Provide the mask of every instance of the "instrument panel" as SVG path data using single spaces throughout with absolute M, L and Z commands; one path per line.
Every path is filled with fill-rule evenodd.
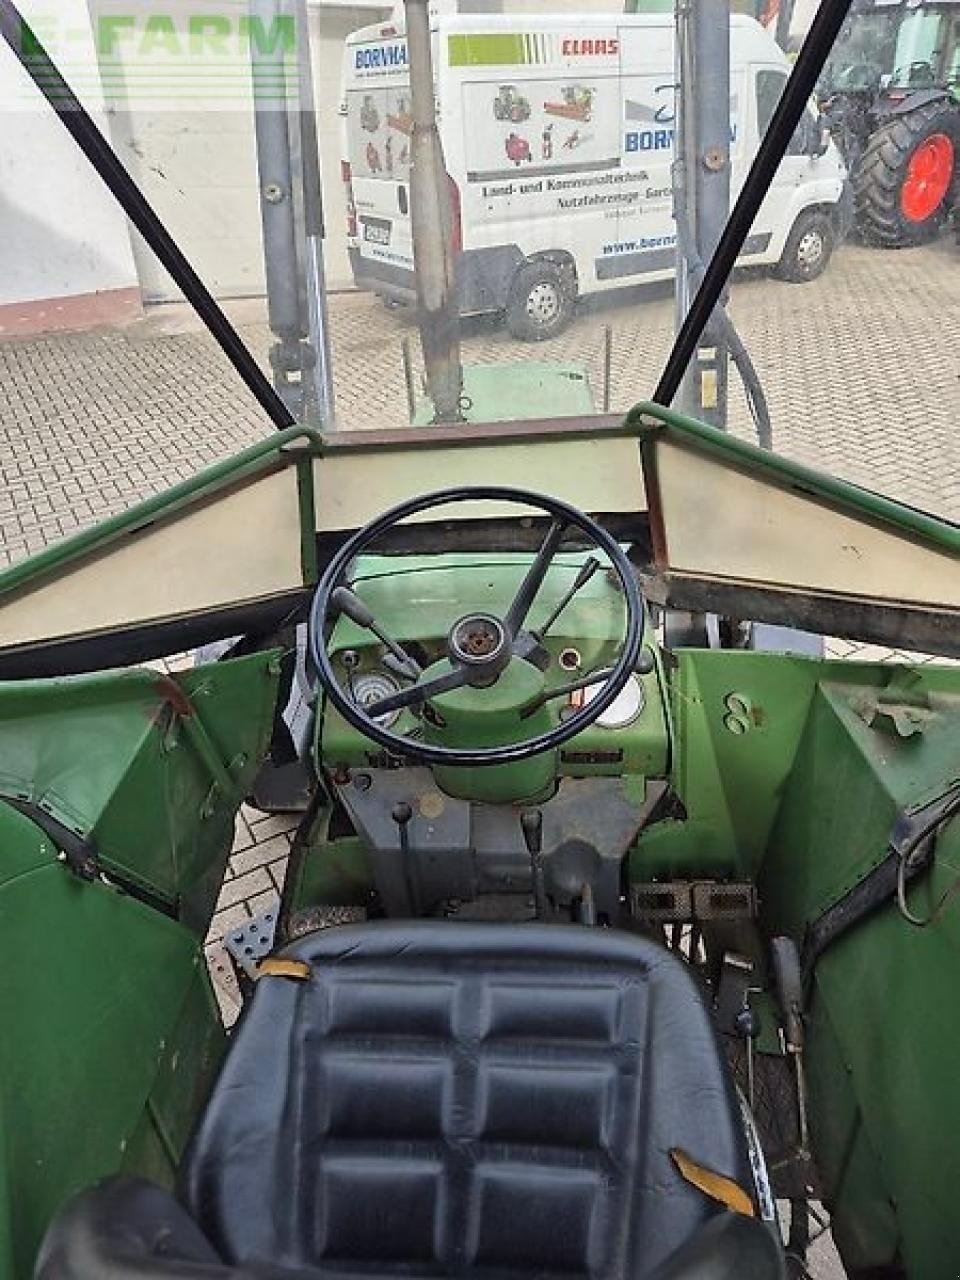
M 424 668 L 446 656 L 448 631 L 470 608 L 497 610 L 513 597 L 529 562 L 515 555 L 456 555 L 425 557 L 398 574 L 395 564 L 374 556 L 359 562 L 352 584 L 389 633 Z M 653 636 L 647 626 L 641 666 L 615 700 L 591 726 L 565 744 L 557 754 L 556 777 L 620 776 L 630 774 L 654 777 L 666 774 L 668 755 L 668 728 L 659 658 Z M 555 690 L 602 670 L 614 659 L 622 633 L 624 611 L 620 591 L 612 577 L 602 572 L 566 608 L 541 644 L 546 656 L 545 685 Z M 369 705 L 403 689 L 409 678 L 384 645 L 343 616 L 337 621 L 329 646 L 340 685 L 361 705 Z M 346 722 L 329 703 L 318 717 L 318 758 L 330 769 L 403 763 L 402 759 L 389 760 L 383 750 Z M 533 632 L 563 597 L 582 562 L 581 555 L 560 556 L 546 577 L 528 622 Z M 384 727 L 414 742 L 422 736 L 428 708 L 394 710 L 380 719 Z M 559 695 L 548 704 L 554 724 L 585 706 L 600 687 L 600 683 Z

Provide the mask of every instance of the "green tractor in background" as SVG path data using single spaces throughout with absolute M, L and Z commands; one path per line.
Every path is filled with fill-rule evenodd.
M 866 242 L 889 249 L 921 243 L 935 234 L 948 218 L 956 202 L 960 160 L 960 5 L 955 2 L 911 3 L 896 1 L 860 0 L 853 7 L 820 77 L 818 92 L 821 108 L 850 171 L 856 229 Z

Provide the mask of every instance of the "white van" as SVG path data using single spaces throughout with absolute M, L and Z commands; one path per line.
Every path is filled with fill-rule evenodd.
M 437 18 L 433 28 L 438 117 L 451 184 L 462 313 L 504 312 L 511 332 L 527 340 L 554 336 L 569 319 L 576 297 L 672 276 L 676 259 L 671 177 L 675 116 L 674 29 L 672 15 L 455 16 Z M 400 24 L 369 26 L 347 37 L 344 65 L 342 175 L 347 187 L 348 244 L 356 285 L 397 301 L 415 300 L 409 200 L 411 115 L 407 47 Z M 837 238 L 845 176 L 839 153 L 811 116 L 782 163 L 745 247 L 742 263 L 773 265 L 786 280 L 811 280 L 823 271 Z M 772 37 L 752 18 L 731 17 L 731 190 L 739 190 L 791 69 Z

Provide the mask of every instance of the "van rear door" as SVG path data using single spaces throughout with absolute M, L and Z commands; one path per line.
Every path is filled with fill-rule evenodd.
M 350 170 L 343 175 L 350 182 L 355 225 L 349 228 L 356 284 L 392 295 L 413 290 L 413 258 L 409 191 L 412 125 L 406 42 L 403 36 L 390 35 L 348 44 L 346 54 L 344 106 L 347 162 Z

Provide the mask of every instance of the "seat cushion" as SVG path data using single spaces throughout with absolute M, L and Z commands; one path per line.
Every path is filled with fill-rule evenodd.
M 79 1194 L 65 1205 L 47 1231 L 36 1264 L 34 1280 L 352 1280 L 356 1271 L 282 1266 L 268 1262 L 224 1264 L 190 1218 L 166 1191 L 139 1178 L 115 1177 Z M 780 1249 L 773 1235 L 759 1219 L 724 1213 L 714 1217 L 659 1270 L 653 1280 L 784 1280 Z M 391 1273 L 363 1270 L 364 1280 L 385 1280 Z M 410 1280 L 429 1280 L 430 1271 L 419 1277 L 407 1271 Z
M 225 1260 L 396 1273 L 576 1274 L 598 1277 L 648 1277 L 721 1208 L 681 1178 L 669 1154 L 677 1146 L 706 1168 L 753 1187 L 737 1102 L 703 1002 L 684 964 L 653 943 L 624 933 L 572 926 L 476 924 L 416 921 L 336 927 L 300 939 L 283 954 L 311 966 L 308 981 L 268 976 L 259 982 L 183 1166 L 182 1198 Z

